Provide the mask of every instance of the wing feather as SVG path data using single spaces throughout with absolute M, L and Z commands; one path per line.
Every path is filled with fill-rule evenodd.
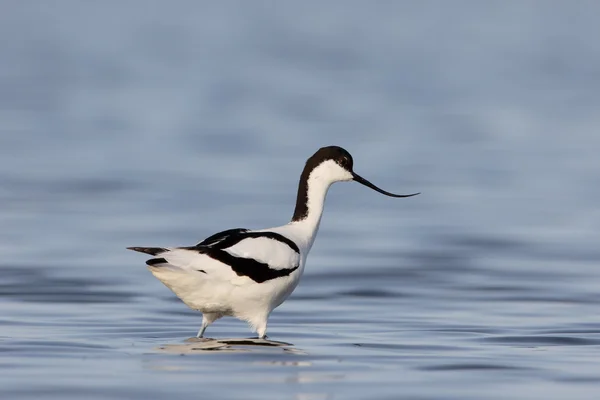
M 300 252 L 297 245 L 290 239 L 278 233 L 266 231 L 255 232 L 240 228 L 236 228 L 217 233 L 211 236 L 194 246 L 170 248 L 131 248 L 135 250 L 144 252 L 157 256 L 146 262 L 155 274 L 160 270 L 175 272 L 193 273 L 197 277 L 198 271 L 202 272 L 202 279 L 211 279 L 230 282 L 235 285 L 244 284 L 249 282 L 246 277 L 258 283 L 289 275 L 299 267 L 301 259 Z

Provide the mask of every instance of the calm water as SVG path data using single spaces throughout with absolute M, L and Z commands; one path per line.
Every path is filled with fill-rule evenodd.
M 3 0 L 0 4 L 0 393 L 1 399 L 160 398 L 293 399 L 595 399 L 600 391 L 600 253 L 598 249 L 600 180 L 600 47 L 599 4 L 591 2 L 404 2 L 301 4 L 177 2 L 24 2 Z M 387 198 L 356 184 L 336 184 L 330 192 L 321 229 L 299 288 L 270 318 L 269 336 L 290 346 L 270 347 L 231 343 L 206 347 L 189 339 L 198 329 L 202 316 L 188 309 L 145 269 L 143 256 L 124 250 L 130 245 L 187 245 L 228 227 L 261 228 L 285 223 L 292 215 L 297 180 L 305 159 L 322 145 L 341 144 L 354 155 L 356 171 L 389 191 L 424 193 L 405 201 Z M 245 323 L 225 318 L 209 328 L 209 337 L 238 339 L 252 336 Z

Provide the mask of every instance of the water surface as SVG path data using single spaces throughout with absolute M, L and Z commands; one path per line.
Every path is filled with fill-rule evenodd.
M 218 5 L 190 2 L 5 2 L 0 18 L 0 365 L 0 396 L 7 399 L 156 398 L 325 399 L 595 399 L 600 389 L 600 315 L 599 186 L 600 66 L 598 6 L 592 3 L 505 3 L 455 2 L 273 5 L 259 2 Z M 278 346 L 259 346 L 252 342 L 191 342 L 202 316 L 188 309 L 145 269 L 143 256 L 124 250 L 134 245 L 190 245 L 226 227 L 261 228 L 283 224 L 291 217 L 298 176 L 306 158 L 322 145 L 340 144 L 353 154 L 357 172 L 389 191 L 424 194 L 410 199 L 392 200 L 354 184 L 337 184 L 330 190 L 323 222 L 301 283 L 291 298 L 271 315 L 268 334 Z M 244 323 L 223 318 L 206 332 L 216 339 L 246 339 L 253 336 Z

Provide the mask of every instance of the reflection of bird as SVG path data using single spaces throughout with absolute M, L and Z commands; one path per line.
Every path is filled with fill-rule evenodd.
M 153 255 L 147 264 L 151 272 L 168 287 L 188 306 L 203 313 L 203 322 L 197 337 L 202 337 L 207 326 L 223 316 L 232 316 L 248 322 L 261 338 L 265 338 L 269 314 L 290 295 L 297 285 L 303 272 L 307 256 L 313 244 L 319 225 L 328 189 L 333 182 L 354 180 L 383 194 L 394 197 L 408 197 L 418 194 L 398 195 L 387 192 L 377 187 L 354 172 L 352 156 L 345 150 L 335 145 L 320 149 L 308 159 L 300 178 L 296 206 L 291 222 L 283 226 L 261 230 L 231 229 L 213 235 L 194 246 L 184 247 L 129 247 L 129 249 Z
M 156 350 L 163 353 L 180 354 L 201 354 L 204 352 L 212 352 L 216 351 L 225 352 L 246 352 L 255 351 L 259 352 L 267 348 L 278 348 L 284 353 L 302 355 L 306 355 L 305 352 L 294 347 L 289 343 L 260 339 L 206 339 L 190 338 L 185 340 L 185 343 L 167 344 L 159 346 Z M 265 361 L 266 364 L 277 365 L 310 366 L 311 361 Z

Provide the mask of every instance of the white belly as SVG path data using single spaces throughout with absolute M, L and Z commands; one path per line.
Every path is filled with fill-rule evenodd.
M 273 279 L 260 283 L 255 282 L 245 276 L 240 276 L 228 281 L 210 279 L 210 276 L 194 271 L 161 267 L 157 268 L 149 267 L 153 275 L 168 287 L 187 305 L 191 308 L 206 313 L 216 313 L 244 318 L 244 316 L 258 312 L 268 314 L 275 308 L 284 302 L 298 285 L 304 266 L 302 265 L 297 270 L 293 271 L 290 275 Z

